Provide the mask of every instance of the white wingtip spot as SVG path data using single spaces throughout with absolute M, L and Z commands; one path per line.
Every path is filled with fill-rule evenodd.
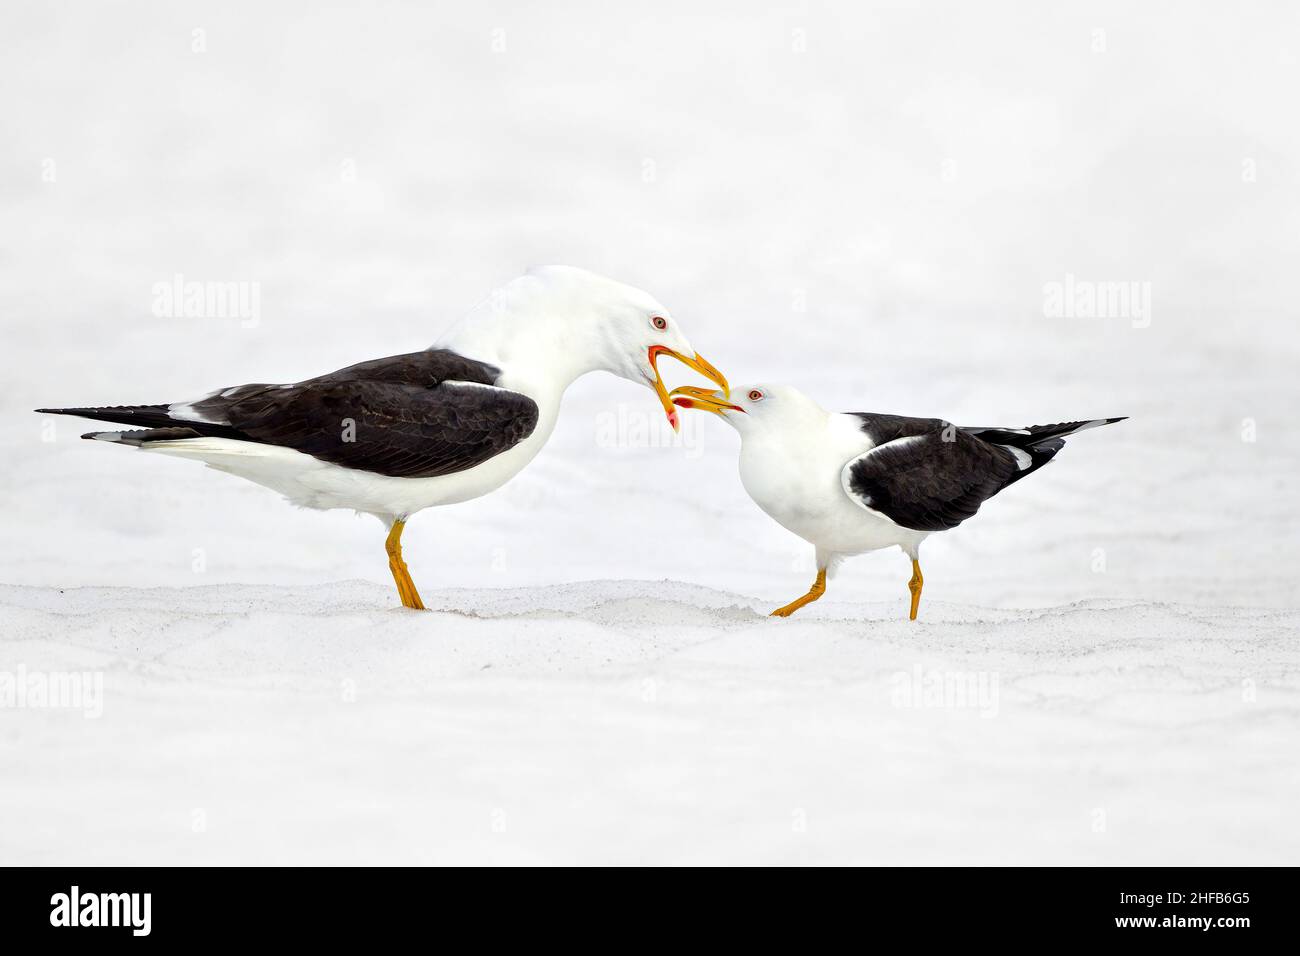
M 1023 450 L 1011 446 L 1004 445 L 1000 446 L 1009 451 L 1015 457 L 1019 471 L 1024 471 L 1031 467 L 1032 463 L 1032 456 Z
M 1102 426 L 1109 423 L 1107 419 L 1101 419 L 1097 420 L 1092 420 L 1087 422 L 1076 429 L 1070 434 L 1076 434 L 1082 431 Z
M 443 381 L 441 385 L 459 388 L 465 388 L 486 390 L 496 392 L 505 392 L 509 391 L 498 386 L 475 382 L 464 381 L 460 380 L 449 379 Z
M 228 389 L 223 392 L 213 392 L 206 395 L 201 398 L 185 402 L 174 403 L 168 406 L 168 416 L 175 420 L 221 425 L 229 425 L 228 421 L 215 419 L 197 411 L 194 407 L 197 403 L 216 397 L 226 397 L 226 393 L 233 390 Z

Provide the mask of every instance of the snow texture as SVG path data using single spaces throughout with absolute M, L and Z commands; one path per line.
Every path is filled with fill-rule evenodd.
M 891 863 L 1282 864 L 1300 859 L 1300 573 L 1294 264 L 1300 257 L 1300 127 L 1281 121 L 1297 83 L 1295 8 L 1227 21 L 1117 3 L 1075 12 L 1021 5 L 867 9 L 849 2 L 786 10 L 672 0 L 640 14 L 587 2 L 553 10 L 437 4 L 420 9 L 234 4 L 5 5 L 0 11 L 0 323 L 0 683 L 88 673 L 102 680 L 101 707 L 0 706 L 0 863 Z M 597 375 L 571 389 L 550 445 L 498 494 L 414 517 L 403 542 L 429 614 L 397 608 L 378 522 L 348 513 L 296 511 L 263 489 L 193 464 L 77 439 L 92 425 L 30 414 L 38 406 L 180 401 L 245 381 L 293 381 L 363 359 L 420 348 L 495 286 L 544 261 L 578 264 L 644 287 L 668 304 L 697 349 L 738 383 L 791 382 L 832 408 L 945 417 L 960 424 L 1013 426 L 1129 414 L 1131 420 L 1074 437 L 1052 463 L 924 547 L 921 620 L 906 621 L 908 561 L 894 550 L 847 561 L 821 600 L 787 621 L 765 616 L 812 583 L 812 551 L 761 514 L 738 485 L 735 434 L 711 416 L 686 414 L 675 438 L 650 391 Z M 258 283 L 255 318 L 169 315 L 157 295 L 180 274 L 185 281 Z M 1107 318 L 1063 317 L 1052 297 L 1088 282 L 1149 282 L 1150 307 Z

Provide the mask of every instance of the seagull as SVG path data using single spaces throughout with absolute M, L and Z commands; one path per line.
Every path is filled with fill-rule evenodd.
M 401 535 L 408 517 L 427 508 L 472 500 L 499 488 L 532 460 L 553 432 L 564 390 L 584 374 L 601 370 L 653 388 L 673 429 L 679 429 L 678 413 L 659 371 L 659 359 L 671 356 L 729 392 L 725 377 L 691 348 L 669 311 L 646 292 L 571 266 L 547 266 L 533 270 L 498 289 L 427 350 L 372 360 L 291 384 L 247 384 L 224 388 L 192 400 L 160 404 L 38 409 L 39 413 L 69 415 L 139 427 L 134 430 L 91 432 L 81 437 L 191 459 L 275 490 L 296 505 L 317 509 L 349 509 L 379 517 L 388 530 L 385 546 L 391 571 L 404 607 L 424 609 L 401 552 Z
M 795 388 L 783 385 L 736 386 L 735 395 L 684 385 L 670 393 L 676 405 L 713 412 L 733 426 L 741 436 L 739 471 L 744 489 L 765 513 L 816 548 L 817 577 L 807 593 L 771 613 L 784 618 L 824 595 L 828 576 L 844 558 L 893 546 L 899 547 L 912 561 L 910 620 L 916 620 L 924 581 L 919 562 L 919 546 L 932 533 L 952 529 L 974 515 L 985 500 L 1049 462 L 1064 445 L 1064 439 L 1081 431 L 1123 420 L 1112 418 L 1019 428 L 957 427 L 943 420 L 870 413 L 830 413 Z

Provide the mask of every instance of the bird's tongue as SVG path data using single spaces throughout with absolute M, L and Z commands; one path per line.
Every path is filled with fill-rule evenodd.
M 735 412 L 744 414 L 745 410 L 740 406 L 727 402 L 717 390 L 687 386 L 681 386 L 670 392 L 670 399 L 677 405 L 683 408 L 694 409 L 700 409 L 721 415 L 725 412 Z

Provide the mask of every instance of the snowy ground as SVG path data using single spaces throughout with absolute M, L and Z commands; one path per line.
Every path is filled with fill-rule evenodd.
M 789 862 L 1294 863 L 1300 855 L 1300 595 L 1296 309 L 1300 136 L 1274 93 L 1297 87 L 1293 10 L 1213 24 L 1163 9 L 867 11 L 849 4 L 748 15 L 748 5 L 667 4 L 636 20 L 587 2 L 558 17 L 525 10 L 301 8 L 134 3 L 100 10 L 7 5 L 0 14 L 0 334 L 0 675 L 98 674 L 102 714 L 39 706 L 0 709 L 0 863 L 335 862 Z M 81 423 L 31 415 L 31 407 L 181 399 L 234 382 L 294 380 L 357 360 L 420 347 L 497 283 L 546 260 L 585 265 L 646 287 L 670 305 L 699 350 L 736 380 L 789 380 L 831 407 L 935 415 L 984 426 L 1127 414 L 1130 422 L 1078 436 L 1050 467 L 995 499 L 965 527 L 927 542 L 921 621 L 905 621 L 907 560 L 886 552 L 848 562 L 824 600 L 785 622 L 764 616 L 811 582 L 811 554 L 743 497 L 730 430 L 692 415 L 674 441 L 648 391 L 602 376 L 575 385 L 550 446 L 498 495 L 414 518 L 404 543 L 430 614 L 398 609 L 373 519 L 293 510 L 264 490 L 182 462 L 78 441 Z M 152 288 L 174 277 L 260 283 L 258 322 L 156 316 Z M 1152 320 L 1050 318 L 1043 287 L 1066 279 L 1150 282 Z
M 769 619 L 762 600 L 684 584 L 601 581 L 546 589 L 442 591 L 429 595 L 430 615 L 393 610 L 386 590 L 358 582 L 314 587 L 226 586 L 184 589 L 4 589 L 5 652 L 43 670 L 97 669 L 105 674 L 103 714 L 97 719 L 66 711 L 28 711 L 6 726 L 5 844 L 10 859 L 39 863 L 253 862 L 782 863 L 1287 863 L 1295 860 L 1296 730 L 1300 722 L 1300 654 L 1293 641 L 1300 614 L 1096 600 L 1044 611 L 1001 611 L 937 603 L 918 626 L 899 619 L 896 604 L 841 602 L 789 622 Z M 1247 673 L 1258 693 L 1242 693 Z

